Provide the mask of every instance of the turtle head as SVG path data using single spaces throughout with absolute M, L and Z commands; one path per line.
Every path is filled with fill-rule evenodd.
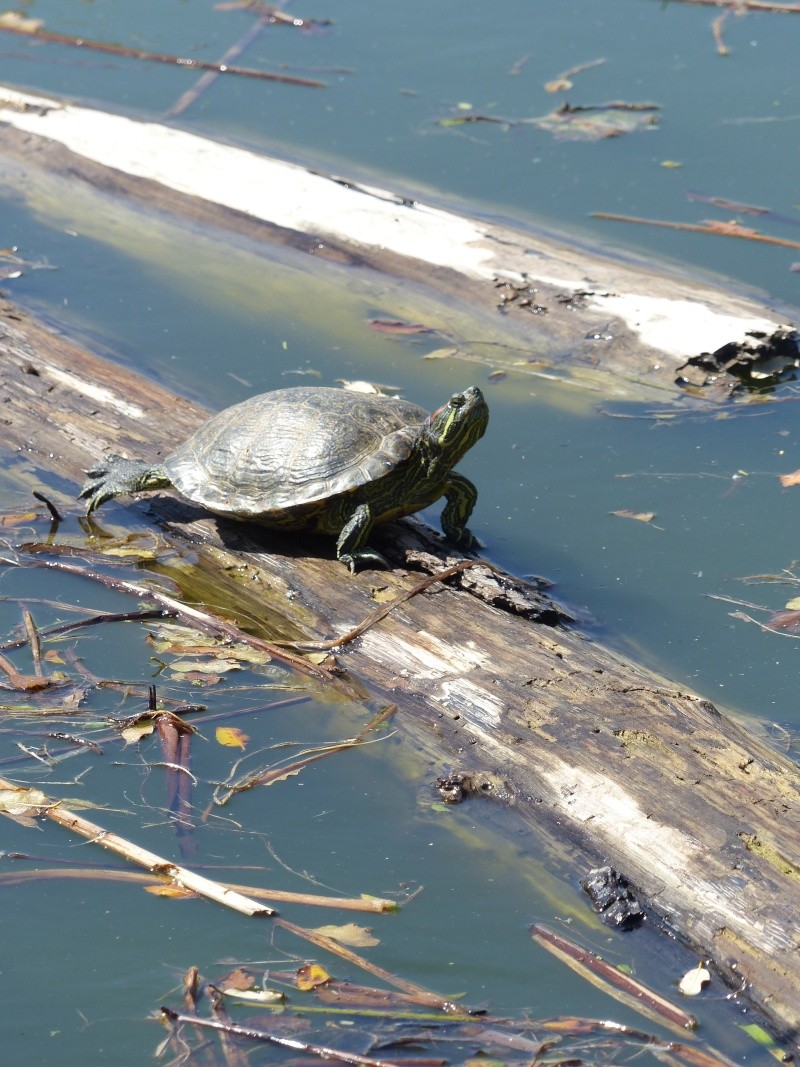
M 422 431 L 426 450 L 436 465 L 444 465 L 451 470 L 469 449 L 483 436 L 488 424 L 489 414 L 488 407 L 480 389 L 473 386 L 460 393 L 454 394 L 447 403 L 432 414 L 423 426 Z

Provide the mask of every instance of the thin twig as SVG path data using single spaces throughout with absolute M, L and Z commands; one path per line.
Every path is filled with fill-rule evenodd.
M 95 571 L 61 560 L 30 558 L 24 560 L 13 556 L 0 556 L 0 562 L 16 566 L 32 566 L 64 572 L 92 580 L 108 587 L 159 603 L 169 611 L 188 619 L 203 629 L 249 645 L 267 652 L 274 657 L 307 674 L 328 682 L 343 684 L 332 671 L 294 655 L 284 647 L 246 633 L 233 623 L 181 602 L 154 587 L 126 580 L 117 576 Z M 30 543 L 19 547 L 31 556 L 39 553 L 59 551 L 59 546 L 35 543 Z
M 63 521 L 63 517 L 53 503 L 42 493 L 34 490 L 32 494 L 36 499 L 45 504 L 51 516 L 53 523 L 57 524 Z
M 166 113 L 165 118 L 174 118 L 183 113 L 198 100 L 200 96 L 212 86 L 222 72 L 222 70 L 206 71 L 195 83 L 191 88 L 184 92 Z M 271 20 L 265 17 L 261 17 L 249 29 L 245 34 L 226 51 L 219 61 L 220 67 L 224 69 L 229 68 L 231 61 L 238 58 L 258 37 L 265 28 L 269 25 Z
M 279 926 L 322 949 L 332 953 L 365 970 L 384 981 L 409 994 L 422 998 L 425 1004 L 447 1012 L 462 1011 L 451 1001 L 416 984 L 400 977 L 372 963 L 334 939 L 321 934 L 314 930 L 300 926 L 276 915 L 274 921 L 275 925 Z
M 260 900 L 345 910 L 374 914 L 398 911 L 398 903 L 387 899 L 374 897 L 353 898 L 335 897 L 318 894 L 302 893 L 228 882 L 221 883 L 228 889 Z M 0 885 L 17 885 L 36 881 L 57 879 L 123 882 L 144 885 L 152 885 L 155 878 L 169 885 L 173 882 L 169 876 L 148 874 L 119 868 L 99 867 L 54 867 L 0 872 Z
M 40 638 L 31 613 L 26 607 L 23 611 L 23 619 L 28 641 L 30 645 L 35 676 L 36 675 L 42 678 L 43 674 Z
M 267 917 L 275 914 L 273 910 L 188 869 L 147 850 L 61 806 L 60 802 L 47 797 L 35 789 L 19 786 L 0 777 L 0 788 L 17 794 L 17 799 L 11 801 L 14 809 L 33 815 L 44 815 L 52 821 L 150 871 L 155 875 L 168 878 L 180 886 L 250 917 Z M 6 808 L 11 805 L 6 797 Z
M 717 236 L 732 237 L 792 248 L 800 248 L 800 243 L 786 239 L 763 234 L 755 230 L 735 224 L 721 224 L 714 222 L 708 222 L 697 224 L 644 218 L 604 212 L 592 212 L 590 217 L 603 220 L 618 221 L 678 230 L 702 233 Z
M 382 605 L 371 613 L 360 623 L 339 637 L 323 642 L 316 643 L 296 642 L 276 642 L 280 647 L 291 648 L 301 651 L 329 651 L 354 640 L 388 615 L 398 607 L 435 583 L 442 582 L 453 576 L 473 567 L 482 567 L 493 571 L 497 569 L 483 560 L 461 560 L 459 563 L 428 576 L 417 583 L 410 589 L 401 593 L 389 603 Z
M 700 6 L 722 7 L 737 10 L 746 10 L 777 13 L 783 14 L 800 13 L 800 3 L 775 3 L 768 0 L 679 0 L 683 3 Z
M 72 46 L 133 59 L 156 62 L 196 70 L 204 70 L 222 74 L 229 74 L 308 87 L 321 88 L 328 87 L 325 82 L 245 67 L 233 66 L 177 55 L 156 53 L 101 41 L 39 29 L 33 30 L 10 24 L 0 23 L 0 32 L 8 33 L 50 43 Z
M 335 1060 L 358 1067 L 396 1067 L 395 1063 L 323 1046 L 271 1033 L 262 1029 L 211 1019 L 202 1018 L 191 1014 L 179 1013 L 163 1006 L 160 1011 L 164 1020 L 174 1026 L 185 1024 L 211 1029 L 225 1034 L 273 1044 L 327 1060 Z
M 88 618 L 74 622 L 59 624 L 39 632 L 40 638 L 46 638 L 67 633 L 77 629 L 109 622 L 134 621 L 174 618 L 177 612 L 162 608 L 116 613 L 101 613 Z M 30 640 L 28 636 L 0 645 L 0 650 L 5 651 L 14 650 L 24 646 Z
M 642 983 L 624 973 L 595 954 L 560 934 L 540 924 L 534 924 L 529 928 L 534 941 L 594 985 L 602 989 L 609 995 L 640 1012 L 647 1017 L 680 1032 L 696 1029 L 697 1023 L 693 1016 Z

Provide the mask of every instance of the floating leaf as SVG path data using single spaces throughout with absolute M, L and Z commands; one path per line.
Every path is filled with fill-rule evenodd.
M 281 992 L 265 988 L 260 989 L 242 990 L 232 990 L 223 987 L 222 992 L 228 997 L 241 1002 L 264 1004 L 282 1003 L 285 999 L 285 994 Z
M 779 475 L 780 482 L 785 487 L 791 487 L 800 484 L 800 469 L 793 472 Z
M 218 727 L 215 732 L 215 737 L 218 744 L 229 747 L 237 747 L 245 750 L 247 744 L 250 740 L 249 736 L 239 729 L 234 727 Z
M 800 632 L 800 611 L 796 610 L 779 610 L 771 615 L 764 623 L 765 628 L 772 630 L 779 630 L 788 633 L 796 633 Z
M 199 687 L 210 687 L 219 684 L 223 679 L 222 675 L 198 672 L 199 671 L 188 671 L 183 673 L 174 674 L 170 676 L 170 680 L 178 681 L 190 684 Z
M 46 795 L 34 788 L 19 787 L 19 788 L 0 789 L 0 811 L 11 816 L 34 816 L 42 813 L 53 804 Z
M 319 964 L 307 964 L 297 969 L 296 976 L 296 984 L 298 989 L 302 991 L 309 991 L 330 981 L 332 976 Z
M 315 928 L 315 932 L 324 936 L 332 938 L 340 943 L 354 947 L 370 947 L 378 945 L 380 941 L 374 936 L 369 928 L 360 926 L 354 923 L 348 923 L 341 925 L 326 925 Z
M 155 727 L 152 718 L 144 718 L 121 729 L 121 735 L 127 746 L 136 743 L 143 738 L 153 733 Z
M 436 360 L 454 357 L 458 355 L 458 348 L 450 346 L 452 347 L 447 347 L 436 349 L 426 354 L 422 358 L 425 360 Z
M 755 1042 L 764 1047 L 777 1059 L 781 1062 L 786 1062 L 787 1058 L 784 1051 L 776 1043 L 769 1033 L 756 1023 L 749 1024 L 739 1024 L 741 1029 L 751 1037 Z
M 610 514 L 619 517 L 631 519 L 642 522 L 647 523 L 651 522 L 654 518 L 656 513 L 652 512 L 636 512 L 630 509 L 619 509 L 611 512 Z
M 683 975 L 678 985 L 680 992 L 686 996 L 696 996 L 701 992 L 704 986 L 710 982 L 711 976 L 701 960 L 697 967 L 691 969 Z
M 392 395 L 400 392 L 400 388 L 395 386 L 380 385 L 364 380 L 355 380 L 337 379 L 337 382 L 346 390 L 352 392 L 383 396 Z
M 796 597 L 787 602 L 785 606 L 787 610 L 788 609 L 796 610 L 800 610 L 800 597 Z
M 31 33 L 36 33 L 44 24 L 43 20 L 27 18 L 19 12 L 13 11 L 8 11 L 0 14 L 0 26 L 5 26 L 22 32 Z
M 156 896 L 173 899 L 188 899 L 197 897 L 197 893 L 180 886 L 173 883 L 169 884 L 159 883 L 142 887 L 147 892 Z
M 37 516 L 37 512 L 26 512 L 22 513 L 0 515 L 0 527 L 5 528 L 16 526 L 36 520 Z

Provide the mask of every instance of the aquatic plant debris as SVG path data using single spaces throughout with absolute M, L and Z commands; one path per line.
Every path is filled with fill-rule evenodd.
M 599 105 L 572 105 L 566 102 L 545 116 L 512 119 L 474 111 L 437 120 L 438 125 L 445 127 L 482 122 L 498 124 L 508 129 L 523 125 L 532 125 L 552 133 L 556 140 L 597 141 L 658 126 L 659 104 L 616 101 Z
M 561 73 L 554 79 L 545 83 L 544 87 L 546 91 L 551 93 L 567 91 L 573 87 L 572 77 L 584 71 L 603 64 L 607 61 L 604 57 L 576 65 Z

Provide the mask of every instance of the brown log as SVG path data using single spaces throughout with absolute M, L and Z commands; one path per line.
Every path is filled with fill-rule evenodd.
M 438 587 L 411 600 L 354 642 L 342 658 L 352 693 L 366 685 L 373 696 L 399 705 L 394 722 L 437 767 L 448 764 L 470 777 L 473 791 L 511 807 L 520 822 L 580 849 L 587 863 L 610 862 L 639 887 L 649 905 L 775 1020 L 788 1028 L 800 1027 L 800 770 L 706 701 L 587 639 L 578 629 L 563 625 L 556 605 L 534 591 L 524 618 L 523 588 L 486 575 L 482 601 L 468 587 L 469 570 L 461 576 L 462 588 Z M 207 414 L 191 403 L 56 336 L 3 300 L 0 304 L 0 416 L 5 445 L 37 470 L 53 472 L 77 490 L 84 470 L 109 450 L 154 459 Z M 190 541 L 198 575 L 215 572 L 217 581 L 232 583 L 241 612 L 261 618 L 266 638 L 323 640 L 350 628 L 373 611 L 375 583 L 403 592 L 419 577 L 411 569 L 442 565 L 436 539 L 408 521 L 384 528 L 381 546 L 400 565 L 390 572 L 350 575 L 335 559 L 329 542 L 303 542 L 209 517 L 164 492 L 126 502 L 133 523 L 157 522 L 178 543 Z

